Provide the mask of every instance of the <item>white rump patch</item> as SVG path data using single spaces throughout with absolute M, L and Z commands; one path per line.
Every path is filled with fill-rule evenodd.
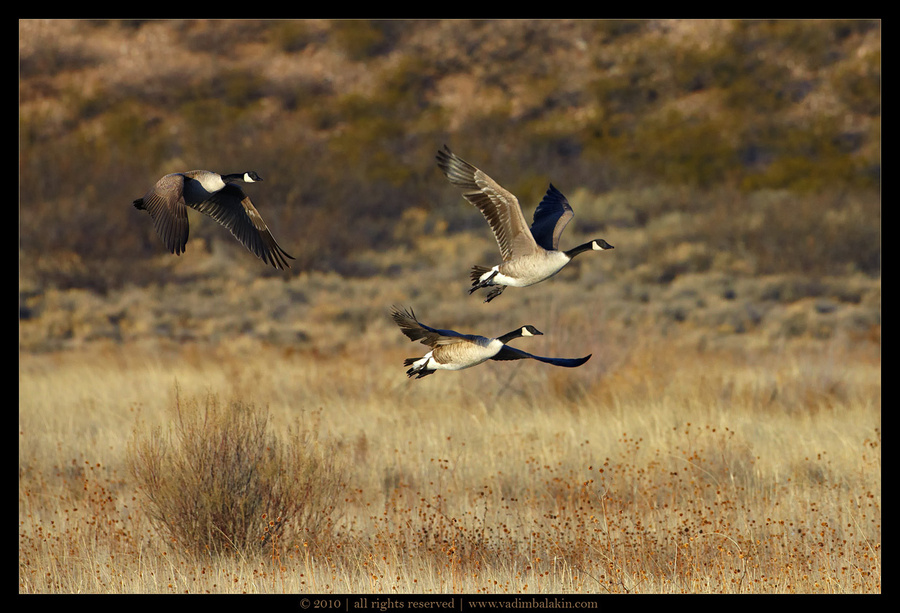
M 499 266 L 494 266 L 493 268 L 483 274 L 479 277 L 479 281 L 483 282 L 499 271 Z
M 412 368 L 417 371 L 423 368 L 428 367 L 429 362 L 432 361 L 432 357 L 433 351 L 429 351 L 426 355 L 411 364 Z

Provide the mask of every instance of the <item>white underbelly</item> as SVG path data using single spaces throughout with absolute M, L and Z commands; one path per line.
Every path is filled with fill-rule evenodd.
M 418 363 L 424 362 L 426 368 L 437 370 L 460 370 L 478 365 L 488 360 L 499 352 L 503 345 L 498 339 L 481 338 L 478 343 L 467 342 L 455 344 L 443 345 L 425 355 Z
M 497 284 L 519 287 L 526 287 L 543 281 L 557 274 L 570 260 L 562 251 L 550 251 L 540 256 L 531 256 L 518 258 L 501 264 L 498 268 L 498 273 L 492 280 Z

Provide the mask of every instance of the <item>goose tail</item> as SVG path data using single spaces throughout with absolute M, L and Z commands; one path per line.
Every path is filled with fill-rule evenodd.
M 473 284 L 474 285 L 480 284 L 483 276 L 491 271 L 491 269 L 483 266 L 476 265 L 471 268 L 470 277 Z

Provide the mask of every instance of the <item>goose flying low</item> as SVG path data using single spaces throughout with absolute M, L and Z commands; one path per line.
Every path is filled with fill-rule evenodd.
M 404 362 L 404 366 L 410 366 L 406 374 L 410 377 L 422 378 L 439 370 L 460 370 L 480 364 L 488 360 L 504 361 L 508 360 L 531 359 L 561 367 L 578 367 L 588 361 L 591 355 L 581 358 L 552 358 L 537 356 L 508 345 L 512 339 L 541 335 L 543 334 L 532 325 L 523 326 L 499 337 L 493 338 L 461 333 L 451 330 L 435 329 L 418 321 L 412 309 L 404 309 L 394 306 L 391 310 L 391 317 L 411 341 L 419 341 L 432 349 L 420 358 L 407 358 Z

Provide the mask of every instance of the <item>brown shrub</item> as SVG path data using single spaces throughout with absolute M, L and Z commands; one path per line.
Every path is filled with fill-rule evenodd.
M 143 491 L 146 511 L 152 522 L 175 541 L 181 549 L 200 554 L 209 553 L 243 552 L 260 548 L 275 538 L 281 542 L 294 540 L 307 541 L 327 535 L 335 505 L 344 485 L 341 469 L 335 464 L 334 455 L 326 452 L 309 431 L 292 431 L 284 442 L 268 431 L 268 412 L 236 400 L 223 405 L 213 396 L 203 401 L 184 401 L 176 394 L 172 431 L 164 433 L 159 427 L 147 435 L 137 433 L 128 458 L 130 470 Z

